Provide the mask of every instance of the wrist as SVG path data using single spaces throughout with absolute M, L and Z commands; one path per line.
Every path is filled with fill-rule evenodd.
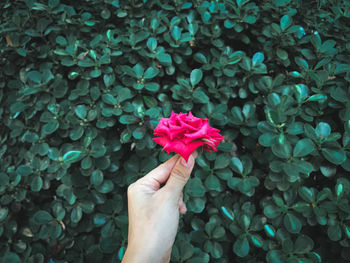
M 167 263 L 170 261 L 171 249 L 167 252 L 163 253 L 156 248 L 157 247 L 152 247 L 151 243 L 146 245 L 134 243 L 129 243 L 125 252 L 122 263 Z

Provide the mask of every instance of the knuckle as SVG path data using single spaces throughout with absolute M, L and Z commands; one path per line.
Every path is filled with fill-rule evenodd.
M 187 182 L 188 178 L 188 174 L 186 172 L 179 168 L 174 168 L 174 171 L 173 169 L 172 174 L 173 178 L 174 178 L 182 182 Z
M 137 184 L 133 183 L 128 186 L 127 193 L 128 195 L 132 195 L 135 191 L 136 185 Z

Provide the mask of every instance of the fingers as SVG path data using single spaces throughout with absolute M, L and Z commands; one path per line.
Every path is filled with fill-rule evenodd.
M 189 178 L 195 162 L 195 158 L 197 155 L 196 151 L 192 154 L 191 154 L 187 162 L 182 158 L 179 158 L 173 168 L 170 174 L 170 176 L 164 188 L 165 191 L 170 191 L 175 198 L 179 198 L 182 191 Z
M 181 203 L 183 204 L 179 205 L 179 211 L 181 214 L 185 214 L 187 212 L 187 208 L 185 204 L 186 203 Z
M 183 200 L 183 194 L 182 192 L 180 197 L 179 204 L 179 211 L 181 214 L 185 214 L 187 212 L 187 208 L 186 205 Z
M 178 160 L 180 156 L 179 155 L 175 155 L 164 163 L 160 165 L 154 169 L 142 178 L 140 180 L 144 183 L 150 186 L 155 191 L 159 189 L 161 184 L 165 183 L 167 181 L 172 170 Z

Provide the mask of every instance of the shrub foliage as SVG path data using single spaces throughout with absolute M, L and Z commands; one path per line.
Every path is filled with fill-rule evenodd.
M 168 117 L 171 112 L 192 112 L 196 117 L 209 118 L 211 125 L 220 129 L 225 139 L 216 153 L 200 152 L 195 169 L 184 191 L 184 196 L 189 212 L 181 218 L 179 232 L 172 254 L 172 262 L 202 263 L 209 262 L 266 262 L 271 263 L 350 262 L 350 182 L 348 176 L 350 169 L 350 3 L 344 0 L 268 0 L 264 1 L 242 0 L 193 1 L 175 0 L 87 0 L 83 1 L 51 0 L 5 0 L 0 3 L 0 117 L 0 261 L 9 263 L 24 262 L 120 262 L 127 244 L 127 186 L 169 157 L 152 141 L 154 129 L 161 117 Z

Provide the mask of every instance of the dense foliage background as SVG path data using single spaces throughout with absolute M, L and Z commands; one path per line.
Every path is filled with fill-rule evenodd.
M 209 262 L 266 262 L 270 263 L 295 262 L 350 262 L 350 179 L 350 4 L 345 0 L 268 0 L 264 1 L 234 0 L 201 1 L 167 0 L 84 0 L 77 1 L 59 0 L 2 0 L 0 4 L 0 258 L 0 262 L 12 263 L 21 262 L 120 262 L 127 243 L 127 214 L 126 191 L 128 185 L 168 158 L 152 140 L 152 132 L 161 117 L 168 117 L 171 112 L 192 112 L 195 116 L 209 118 L 211 125 L 220 129 L 225 138 L 217 153 L 201 152 L 192 176 L 185 189 L 185 198 L 189 212 L 181 218 L 179 232 L 172 256 L 172 262 L 202 263 Z

